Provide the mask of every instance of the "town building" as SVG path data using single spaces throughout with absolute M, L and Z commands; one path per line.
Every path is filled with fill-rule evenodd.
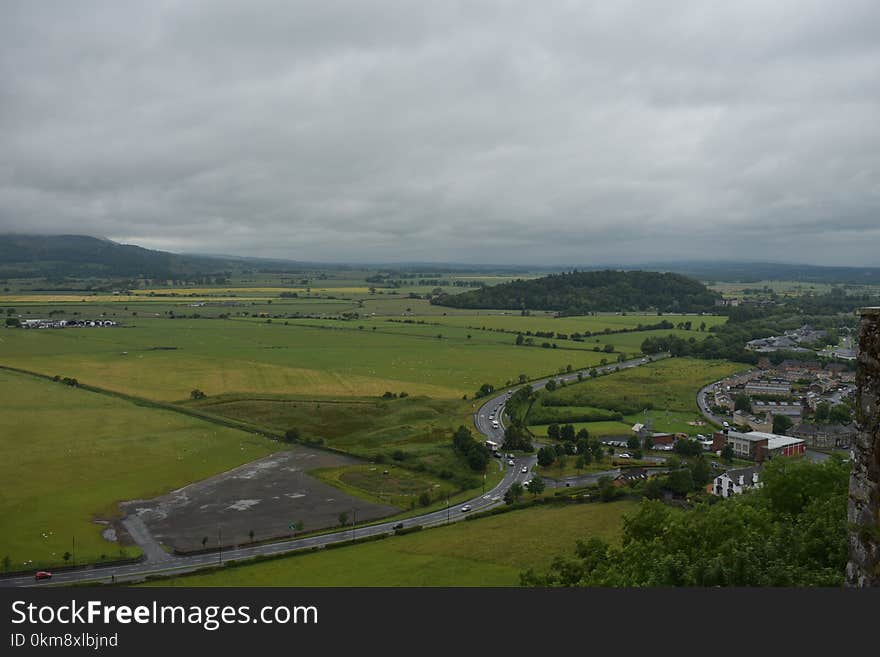
M 746 394 L 760 396 L 791 396 L 791 384 L 787 382 L 777 381 L 778 382 L 755 381 L 751 381 L 745 385 L 744 390 Z
M 760 465 L 730 470 L 714 478 L 712 489 L 712 493 L 717 496 L 726 497 L 741 494 L 747 490 L 761 487 L 762 483 L 760 479 L 761 469 Z
M 803 410 L 802 404 L 798 402 L 785 402 L 756 400 L 752 402 L 752 413 L 759 414 L 769 413 L 773 415 L 785 415 L 794 418 L 800 418 Z
M 726 445 L 730 445 L 736 457 L 761 463 L 765 460 L 780 456 L 796 456 L 805 454 L 806 444 L 803 439 L 763 432 L 753 431 L 745 433 L 728 429 L 713 435 L 713 449 L 717 451 L 722 450 Z
M 835 424 L 817 424 L 804 422 L 797 424 L 788 430 L 791 436 L 803 439 L 808 447 L 822 449 L 842 448 L 847 449 L 851 446 L 858 433 L 855 424 L 851 423 L 845 425 Z

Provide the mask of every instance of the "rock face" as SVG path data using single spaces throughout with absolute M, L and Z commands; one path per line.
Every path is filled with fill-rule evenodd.
M 880 586 L 880 308 L 863 308 L 861 312 L 860 343 L 857 377 L 857 424 L 859 432 L 854 445 L 854 458 L 849 489 L 848 521 L 850 526 L 850 553 L 846 576 L 847 585 L 855 587 Z

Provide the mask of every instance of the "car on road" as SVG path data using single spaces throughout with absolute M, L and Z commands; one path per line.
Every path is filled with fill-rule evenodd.
M 523 466 L 521 469 L 522 474 L 523 473 L 527 473 L 528 472 L 528 468 L 527 466 Z
M 37 571 L 34 576 L 36 581 L 48 579 L 52 579 L 52 573 L 47 571 Z
M 465 505 L 461 507 L 461 512 L 467 512 L 471 510 L 473 508 L 469 505 Z
M 622 458 L 626 459 L 631 458 L 631 455 L 628 453 L 622 453 L 618 455 L 617 454 L 618 458 Z
M 402 522 L 396 523 L 393 527 L 394 530 L 400 530 L 404 528 L 404 526 Z
M 508 461 L 508 465 L 510 466 L 514 466 L 515 465 L 515 461 L 513 459 L 509 459 Z

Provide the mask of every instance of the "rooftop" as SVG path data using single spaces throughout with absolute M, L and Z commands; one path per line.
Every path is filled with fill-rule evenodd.
M 799 444 L 804 442 L 803 439 L 769 433 L 753 431 L 747 435 L 755 435 L 757 439 L 767 439 L 768 443 L 767 447 L 771 450 L 792 445 Z

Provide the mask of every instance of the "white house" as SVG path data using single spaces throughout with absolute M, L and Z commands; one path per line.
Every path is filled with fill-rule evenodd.
M 722 497 L 728 497 L 739 494 L 746 490 L 753 488 L 759 488 L 763 485 L 760 479 L 761 466 L 751 466 L 744 468 L 730 470 L 715 478 L 713 482 L 713 494 Z

